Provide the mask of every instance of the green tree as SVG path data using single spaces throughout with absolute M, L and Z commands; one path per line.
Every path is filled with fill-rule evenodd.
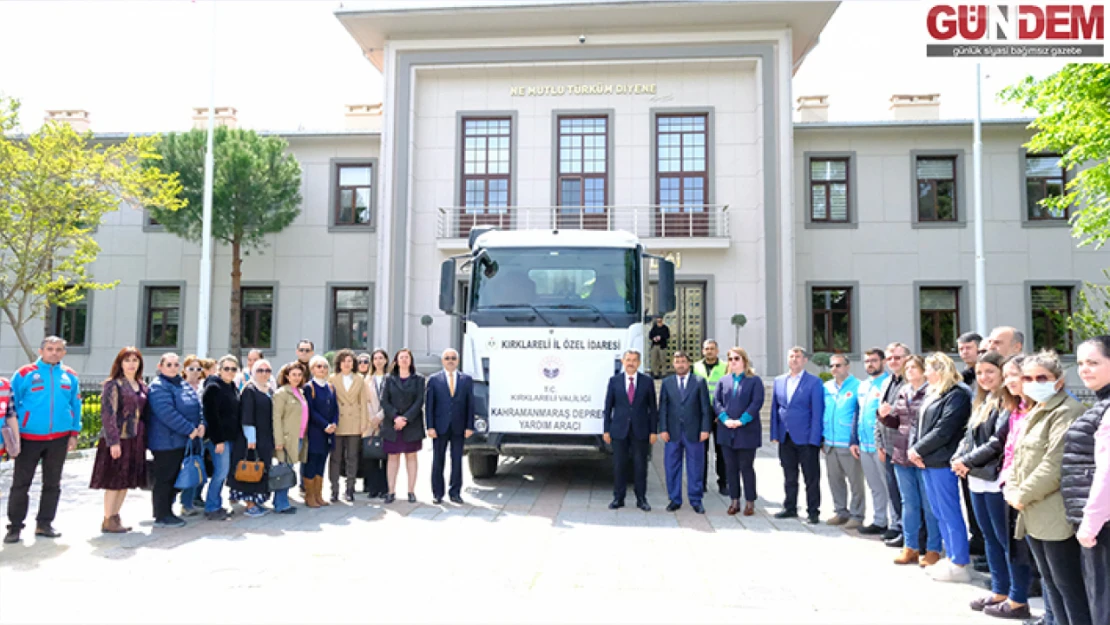
M 1000 95 L 1005 100 L 1022 104 L 1025 108 L 1036 112 L 1037 116 L 1031 127 L 1038 131 L 1026 146 L 1030 152 L 1049 152 L 1062 154 L 1061 164 L 1070 171 L 1082 168 L 1068 183 L 1063 196 L 1045 199 L 1042 203 L 1048 208 L 1063 211 L 1069 207 L 1082 209 L 1073 211 L 1071 222 L 1074 236 L 1084 245 L 1091 244 L 1098 248 L 1110 240 L 1110 64 L 1100 63 L 1067 64 L 1059 71 L 1039 81 L 1029 76 L 1017 84 L 1003 90 Z
M 0 306 L 28 359 L 34 359 L 35 347 L 29 342 L 24 328 L 32 319 L 45 317 L 50 305 L 62 306 L 79 300 L 86 291 L 112 289 L 119 281 L 97 281 L 88 273 L 88 265 L 96 260 L 100 248 L 93 235 L 103 216 L 123 205 L 158 207 L 170 216 L 182 206 L 178 179 L 158 169 L 157 137 L 131 137 L 122 142 L 109 145 L 97 144 L 90 133 L 80 134 L 64 123 L 48 123 L 27 137 L 14 134 L 19 125 L 19 102 L 0 96 Z
M 265 235 L 282 231 L 299 215 L 301 170 L 295 158 L 287 152 L 288 144 L 280 137 L 260 136 L 255 131 L 217 127 L 214 139 L 214 177 L 212 219 L 212 238 L 231 247 L 231 353 L 239 358 L 242 349 L 241 296 L 242 256 L 266 247 Z M 157 147 L 163 158 L 162 169 L 178 173 L 184 188 L 183 195 L 187 201 L 186 207 L 178 212 L 152 208 L 152 216 L 170 232 L 193 242 L 200 242 L 202 235 L 204 160 L 206 148 L 206 130 L 194 130 L 189 132 L 168 134 Z

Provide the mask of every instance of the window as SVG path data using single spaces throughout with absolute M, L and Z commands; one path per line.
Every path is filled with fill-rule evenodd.
M 1040 204 L 1044 199 L 1063 196 L 1065 192 L 1066 178 L 1066 170 L 1060 165 L 1060 154 L 1040 154 L 1038 155 L 1025 155 L 1025 175 L 1027 214 L 1029 220 L 1067 220 L 1070 212 L 1066 209 L 1050 208 Z
M 1033 286 L 1030 291 L 1032 322 L 1033 346 L 1037 349 L 1051 349 L 1061 354 L 1073 353 L 1074 349 L 1073 336 L 1066 326 L 1066 319 L 1072 312 L 1072 303 L 1073 288 L 1066 286 Z
M 953 156 L 930 157 L 918 156 L 916 162 L 917 204 L 917 220 L 921 222 L 957 222 L 957 188 L 956 171 L 957 157 Z
M 272 342 L 274 291 L 273 287 L 246 287 L 241 289 L 241 343 L 244 347 L 268 349 L 273 347 Z
M 53 307 L 53 334 L 65 340 L 68 348 L 79 347 L 87 347 L 88 298 L 83 292 L 81 299 L 66 305 Z
M 706 205 L 709 179 L 708 168 L 708 114 L 694 114 L 690 115 L 660 115 L 656 117 L 656 188 L 659 207 L 655 225 L 655 236 L 707 236 L 709 232 L 709 219 Z
M 480 225 L 509 227 L 508 208 L 511 198 L 511 118 L 492 118 L 488 119 L 462 118 L 462 183 L 461 196 L 464 209 L 459 221 L 459 237 L 467 237 L 471 228 Z
M 558 162 L 557 203 L 559 207 L 557 222 L 557 228 L 595 229 L 608 230 L 607 210 L 608 196 L 608 117 L 559 117 L 558 122 Z
M 812 338 L 812 350 L 816 352 L 821 351 L 837 353 L 848 353 L 852 351 L 853 338 L 852 333 L 851 307 L 852 287 L 822 287 L 811 289 Z
M 920 344 L 922 352 L 937 352 L 954 353 L 957 349 L 957 338 L 961 333 L 959 320 L 960 316 L 959 287 L 923 287 L 918 290 L 920 322 Z
M 176 347 L 179 342 L 181 310 L 181 287 L 148 287 L 146 294 L 145 333 L 145 346 L 150 347 Z
M 370 300 L 369 289 L 365 287 L 334 287 L 332 291 L 332 337 L 331 348 L 336 349 L 348 348 L 353 349 L 367 349 L 369 340 L 369 314 Z
M 336 166 L 336 191 L 334 195 L 335 199 L 335 226 L 354 226 L 371 224 L 372 214 L 372 195 L 373 165 L 369 163 L 344 163 Z
M 812 158 L 810 162 L 810 200 L 811 220 L 815 222 L 849 223 L 849 158 Z

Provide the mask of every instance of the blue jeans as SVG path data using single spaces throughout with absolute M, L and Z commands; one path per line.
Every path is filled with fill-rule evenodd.
M 976 493 L 972 491 L 971 496 L 974 513 L 983 534 L 987 559 L 990 567 L 992 592 L 999 595 L 1007 595 L 1013 602 L 1021 604 L 1027 603 L 1031 574 L 1030 566 L 1016 563 L 1010 556 L 1009 508 L 1001 493 Z
M 905 547 L 921 552 L 919 541 L 921 518 L 924 511 L 927 534 L 927 551 L 941 552 L 942 546 L 941 532 L 937 520 L 932 511 L 927 494 L 923 470 L 915 467 L 906 467 L 896 464 L 894 466 L 902 501 L 902 516 L 904 543 Z
M 208 485 L 205 507 L 206 513 L 214 512 L 223 506 L 222 491 L 230 470 L 230 459 L 232 448 L 232 442 L 224 442 L 224 451 L 221 455 L 215 452 L 216 445 L 210 442 L 205 443 L 212 457 L 214 469 Z
M 963 516 L 960 489 L 958 477 L 947 467 L 942 468 L 927 468 L 923 470 L 929 503 L 936 517 L 942 533 L 947 556 L 952 563 L 961 566 L 965 566 L 970 563 L 968 532 Z
M 290 489 L 283 489 L 274 492 L 274 511 L 279 512 L 292 507 L 289 500 L 288 491 Z

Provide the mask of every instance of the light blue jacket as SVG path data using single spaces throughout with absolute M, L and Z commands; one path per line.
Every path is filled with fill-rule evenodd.
M 59 363 L 53 365 L 46 363 L 40 358 L 33 363 L 22 367 L 11 380 L 11 387 L 14 409 L 19 420 L 20 437 L 27 440 L 45 441 L 79 435 L 81 431 L 82 403 L 80 398 L 78 377 L 73 370 Z
M 859 410 L 858 390 L 860 383 L 858 379 L 853 376 L 848 376 L 838 389 L 835 380 L 830 380 L 824 384 L 825 397 L 824 402 L 824 426 L 823 431 L 825 443 L 832 447 L 848 448 L 851 442 L 853 425 Z
M 860 408 L 856 422 L 853 426 L 852 443 L 859 446 L 862 452 L 873 453 L 877 451 L 875 436 L 875 428 L 877 420 L 877 412 L 882 400 L 882 389 L 885 382 L 889 377 L 889 372 L 884 371 L 881 375 L 873 379 L 869 378 L 860 383 L 857 394 L 859 400 Z

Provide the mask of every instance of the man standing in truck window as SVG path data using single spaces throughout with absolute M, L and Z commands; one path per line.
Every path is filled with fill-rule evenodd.
M 657 437 L 658 414 L 654 384 L 650 377 L 639 372 L 641 357 L 637 350 L 627 350 L 622 357 L 623 371 L 610 378 L 603 412 L 604 442 L 612 446 L 614 467 L 614 498 L 608 508 L 615 509 L 623 507 L 627 489 L 626 471 L 630 456 L 633 466 L 634 491 L 639 509 L 646 512 L 651 510 L 646 498 L 648 454 Z
M 653 378 L 660 379 L 663 377 L 667 355 L 666 352 L 670 336 L 670 329 L 665 323 L 663 317 L 657 317 L 649 333 L 650 349 L 650 367 Z
M 713 339 L 704 340 L 702 351 L 704 359 L 694 364 L 693 370 L 696 375 L 706 381 L 708 392 L 708 400 L 712 403 L 718 381 L 725 376 L 728 370 L 728 364 L 718 359 L 719 349 L 717 342 Z M 717 438 L 717 420 L 713 419 L 712 435 L 715 454 L 715 466 L 717 477 L 718 492 L 723 496 L 728 495 L 725 463 L 722 456 L 720 444 Z M 708 444 L 703 453 L 705 460 L 702 466 L 703 479 L 702 483 L 707 485 L 708 455 Z

